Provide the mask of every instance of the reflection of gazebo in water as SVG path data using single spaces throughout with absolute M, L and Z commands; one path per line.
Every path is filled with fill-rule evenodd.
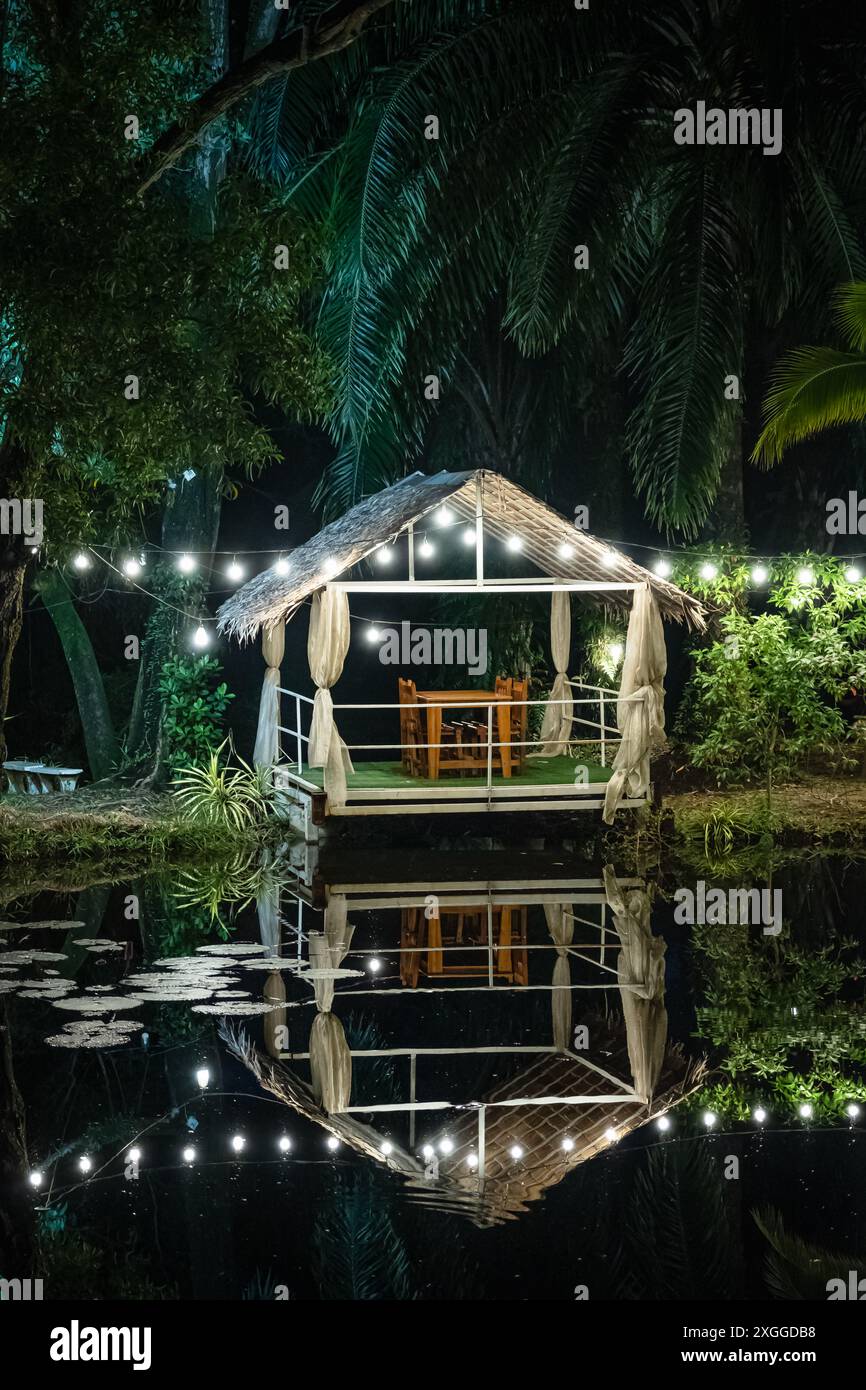
M 474 1210 L 479 1220 L 500 1219 L 521 1210 L 573 1169 L 675 1104 L 699 1083 L 702 1067 L 688 1062 L 678 1045 L 668 1043 L 664 990 L 664 942 L 650 932 L 648 891 L 639 879 L 620 880 L 607 868 L 602 879 L 552 878 L 551 868 L 535 877 L 528 865 L 518 877 L 513 858 L 484 856 L 485 881 L 461 880 L 461 855 L 439 858 L 438 878 L 419 864 L 415 883 L 384 883 L 345 870 L 315 878 L 313 892 L 297 884 L 291 895 L 298 905 L 326 902 L 323 929 L 309 930 L 310 970 L 314 996 L 286 1002 L 287 1011 L 316 1009 L 308 1049 L 276 1051 L 270 1031 L 270 1058 L 236 1048 L 265 1087 L 359 1153 L 389 1167 L 432 1200 Z M 407 987 L 405 960 L 428 948 L 400 941 L 400 971 L 393 986 L 369 988 L 354 968 L 370 950 L 360 920 L 368 911 L 418 912 L 430 898 L 434 879 L 436 912 L 488 923 L 480 939 L 453 948 L 483 960 L 482 978 L 427 975 Z M 463 1034 L 484 1016 L 484 1001 L 509 1001 L 506 1015 L 517 1020 L 517 1003 L 535 1000 L 534 1020 L 543 994 L 549 995 L 545 1041 L 531 1040 L 524 1025 L 519 1042 L 464 1043 Z M 426 1020 L 422 1037 L 401 1045 L 351 1047 L 336 1013 L 354 1001 L 369 1004 L 393 1027 L 397 1016 Z M 494 930 L 495 917 L 534 910 L 535 934 L 524 932 L 524 949 L 534 963 L 527 981 L 503 981 L 495 968 L 501 943 Z M 371 1100 L 364 1090 L 365 1069 L 374 1058 L 391 1058 L 401 1099 Z M 463 1064 L 490 1072 L 489 1084 L 474 1085 L 469 1094 L 448 1095 L 449 1083 Z M 430 1033 L 446 993 L 461 1023 L 444 1039 Z M 420 1136 L 428 1146 L 423 1160 L 416 1153 Z M 575 1000 L 591 1001 L 590 1008 L 575 1010 Z M 312 1085 L 297 1074 L 310 1066 Z M 598 991 L 605 991 L 606 1009 L 598 1008 Z

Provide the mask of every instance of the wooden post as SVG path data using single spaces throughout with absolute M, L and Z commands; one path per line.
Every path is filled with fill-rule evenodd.
M 480 473 L 476 479 L 475 524 L 476 574 L 476 583 L 479 587 L 483 586 L 484 579 L 483 532 L 483 510 L 482 481 Z

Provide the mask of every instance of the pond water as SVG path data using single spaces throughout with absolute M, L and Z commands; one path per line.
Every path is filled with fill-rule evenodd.
M 4 1026 L 3 1213 L 8 1263 L 43 1272 L 46 1298 L 296 1299 L 638 1299 L 825 1298 L 828 1274 L 866 1249 L 863 925 L 866 861 L 835 856 L 776 862 L 613 863 L 593 860 L 573 844 L 502 845 L 462 838 L 414 849 L 281 847 L 254 860 L 173 869 L 132 881 L 17 888 L 0 909 L 0 1012 Z M 712 888 L 764 888 L 781 894 L 781 924 L 711 920 Z

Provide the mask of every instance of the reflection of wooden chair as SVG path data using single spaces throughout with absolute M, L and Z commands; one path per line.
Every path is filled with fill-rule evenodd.
M 486 908 L 453 905 L 440 908 L 438 917 L 427 918 L 422 907 L 401 910 L 401 946 L 406 953 L 401 955 L 401 980 L 404 985 L 416 987 L 422 975 L 428 978 L 488 978 L 488 928 Z M 527 933 L 527 908 L 519 906 L 500 905 L 492 907 L 493 978 L 515 985 L 526 985 L 528 980 Z M 451 958 L 445 961 L 450 947 L 478 946 L 486 949 L 474 951 L 451 951 Z

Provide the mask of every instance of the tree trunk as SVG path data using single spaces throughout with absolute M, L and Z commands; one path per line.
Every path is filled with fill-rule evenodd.
M 724 453 L 718 491 L 706 528 L 714 539 L 745 543 L 747 536 L 744 505 L 743 465 L 743 429 L 742 412 L 739 411 L 732 429 L 729 445 Z
M 69 590 L 57 568 L 52 567 L 39 572 L 35 580 L 35 585 L 56 629 L 72 679 L 80 718 L 91 776 L 94 781 L 107 777 L 116 769 L 119 759 L 119 749 L 107 701 L 102 677 L 89 636 L 77 612 Z
M 22 630 L 24 581 L 26 568 L 26 554 L 22 537 L 2 536 L 0 540 L 0 768 L 6 756 L 5 721 L 7 717 L 10 693 L 13 655 Z
M 9 1002 L 0 999 L 0 1190 L 4 1194 L 0 1206 L 0 1276 L 7 1278 L 32 1278 L 35 1247 L 35 1229 L 32 1194 L 27 1182 L 29 1166 L 26 1143 L 25 1108 L 15 1079 Z

